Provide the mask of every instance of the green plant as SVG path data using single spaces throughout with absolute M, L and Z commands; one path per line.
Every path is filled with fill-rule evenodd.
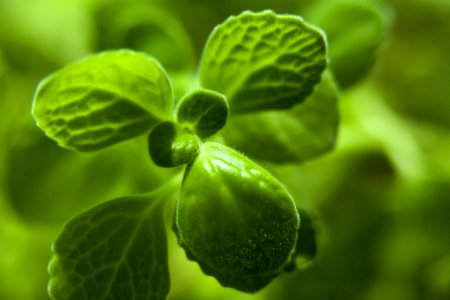
M 170 79 L 157 60 L 142 53 L 126 50 L 107 51 L 70 64 L 43 80 L 38 87 L 33 104 L 33 114 L 39 127 L 62 147 L 80 151 L 94 151 L 150 131 L 148 149 L 153 162 L 162 167 L 184 167 L 184 176 L 177 176 L 161 188 L 146 194 L 129 196 L 104 203 L 77 216 L 68 222 L 53 246 L 53 256 L 49 268 L 51 276 L 49 292 L 53 299 L 165 299 L 169 291 L 169 278 L 164 208 L 172 208 L 171 201 L 177 199 L 173 215 L 173 228 L 188 257 L 197 262 L 205 273 L 213 276 L 223 285 L 247 292 L 257 292 L 283 271 L 292 270 L 298 255 L 308 256 L 311 252 L 304 244 L 312 243 L 313 230 L 301 230 L 299 213 L 294 200 L 281 183 L 267 171 L 238 151 L 260 160 L 275 162 L 301 162 L 331 150 L 335 142 L 338 117 L 336 104 L 337 94 L 331 73 L 327 71 L 327 44 L 323 32 L 294 15 L 277 15 L 269 10 L 259 13 L 247 12 L 231 17 L 214 29 L 205 46 L 198 73 L 198 83 L 192 85 L 180 99 L 174 99 Z

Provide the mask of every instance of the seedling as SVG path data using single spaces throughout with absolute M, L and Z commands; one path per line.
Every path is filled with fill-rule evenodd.
M 248 157 L 275 162 L 300 162 L 326 152 L 333 147 L 337 128 L 336 92 L 331 75 L 327 71 L 327 43 L 322 31 L 294 15 L 278 15 L 270 11 L 257 13 L 247 12 L 229 18 L 213 30 L 205 46 L 198 72 L 198 83 L 179 99 L 174 99 L 171 82 L 159 62 L 146 54 L 127 50 L 106 51 L 70 64 L 46 78 L 39 85 L 34 98 L 33 114 L 39 127 L 62 147 L 78 151 L 94 151 L 149 132 L 148 149 L 152 162 L 164 168 L 185 165 L 184 173 L 160 188 L 146 194 L 128 196 L 101 204 L 69 220 L 52 246 L 53 256 L 49 268 L 50 275 L 49 292 L 53 299 L 165 299 L 169 291 L 166 230 L 163 211 L 169 202 L 176 200 L 173 227 L 179 242 L 189 258 L 197 262 L 205 273 L 214 277 L 224 286 L 247 292 L 257 292 L 286 269 L 291 269 L 297 253 L 301 253 L 300 218 L 296 204 L 288 191 L 275 177 Z

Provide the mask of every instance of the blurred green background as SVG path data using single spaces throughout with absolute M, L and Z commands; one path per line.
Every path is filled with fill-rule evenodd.
M 125 47 L 147 52 L 160 60 L 174 81 L 175 92 L 178 97 L 190 84 L 205 41 L 212 28 L 230 15 L 246 9 L 258 10 L 272 9 L 279 13 L 294 13 L 323 28 L 329 37 L 331 64 L 341 87 L 340 110 L 341 120 L 337 145 L 333 152 L 300 165 L 264 165 L 289 188 L 300 207 L 315 215 L 318 226 L 319 253 L 314 263 L 302 270 L 281 276 L 259 294 L 248 295 L 220 286 L 213 278 L 203 275 L 196 264 L 187 260 L 182 249 L 177 246 L 174 235 L 169 233 L 170 247 L 171 299 L 331 299 L 391 300 L 404 299 L 450 299 L 450 0 L 339 1 L 287 0 L 231 0 L 227 1 L 187 0 L 108 1 L 104 0 L 0 0 L 0 299 L 11 300 L 46 299 L 47 271 L 51 243 L 67 219 L 97 203 L 128 194 L 148 191 L 161 184 L 178 170 L 163 170 L 153 165 L 147 155 L 145 137 L 125 142 L 96 153 L 82 154 L 61 149 L 36 127 L 30 113 L 34 91 L 40 79 L 76 59 L 102 50 Z

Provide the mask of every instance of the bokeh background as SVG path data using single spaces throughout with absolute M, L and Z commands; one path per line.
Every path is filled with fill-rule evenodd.
M 291 191 L 299 206 L 314 215 L 317 225 L 318 253 L 313 263 L 296 272 L 282 275 L 260 293 L 250 295 L 221 287 L 213 278 L 203 275 L 196 264 L 187 260 L 183 251 L 177 245 L 173 234 L 169 233 L 170 247 L 171 299 L 231 299 L 386 300 L 411 299 L 450 300 L 450 0 L 327 1 L 299 0 L 230 0 L 226 1 L 186 0 L 109 1 L 105 0 L 0 0 L 0 300 L 32 300 L 47 299 L 47 264 L 51 254 L 50 245 L 68 218 L 100 202 L 128 194 L 148 191 L 158 186 L 178 170 L 161 170 L 153 165 L 146 152 L 145 137 L 125 142 L 95 153 L 81 154 L 59 148 L 36 127 L 30 113 L 34 91 L 40 79 L 76 59 L 105 49 L 130 48 L 147 52 L 160 60 L 175 83 L 175 92 L 179 95 L 190 82 L 210 30 L 230 15 L 248 9 L 255 10 L 272 9 L 279 13 L 297 14 L 323 28 L 329 37 L 331 65 L 341 88 L 339 136 L 335 150 L 303 164 L 278 165 L 263 163 Z

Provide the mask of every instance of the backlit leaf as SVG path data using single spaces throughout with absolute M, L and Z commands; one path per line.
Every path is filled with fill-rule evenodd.
M 310 159 L 333 149 L 336 139 L 339 117 L 337 104 L 338 96 L 336 88 L 330 73 L 324 73 L 323 80 L 318 84 L 314 93 L 304 102 L 288 110 L 280 111 L 261 112 L 238 115 L 231 115 L 226 127 L 221 131 L 227 143 L 235 147 L 255 159 L 265 160 L 280 163 L 299 162 Z
M 45 79 L 40 83 L 35 96 L 33 106 L 33 114 L 38 124 L 48 136 L 64 147 L 81 151 L 89 151 L 96 150 L 143 133 L 148 130 L 161 119 L 172 119 L 173 98 L 170 84 L 165 72 L 156 60 L 143 54 L 126 50 L 106 52 L 91 56 L 68 65 Z
M 244 112 L 262 110 L 288 108 L 303 101 L 313 90 L 314 85 L 320 81 L 321 74 L 327 65 L 326 52 L 326 42 L 323 33 L 318 29 L 304 22 L 302 18 L 292 15 L 278 15 L 271 11 L 256 13 L 247 11 L 237 16 L 232 16 L 214 29 L 209 38 L 204 50 L 200 68 L 200 80 L 203 87 L 221 92 L 227 97 L 232 112 Z
M 67 223 L 53 246 L 53 256 L 49 266 L 49 270 L 51 277 L 49 284 L 49 293 L 53 299 L 71 299 L 75 300 L 92 299 L 164 299 L 168 293 L 170 283 L 167 262 L 167 247 L 166 234 L 162 209 L 169 194 L 157 191 L 152 194 L 122 198 L 105 203 L 79 215 Z

